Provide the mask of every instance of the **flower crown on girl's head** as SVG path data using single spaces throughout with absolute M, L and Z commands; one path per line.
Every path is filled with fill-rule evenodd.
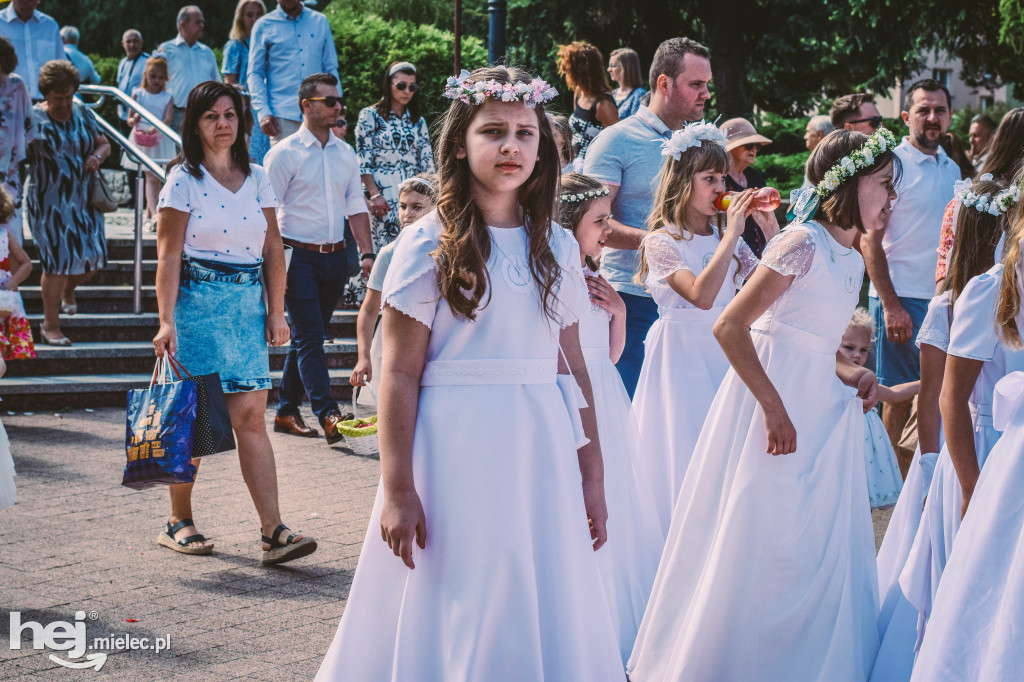
M 1005 214 L 1011 205 L 1019 201 L 1021 194 L 1020 189 L 1015 183 L 998 193 L 994 197 L 989 194 L 976 194 L 972 189 L 972 182 L 970 178 L 954 182 L 954 198 L 960 202 L 962 206 L 973 208 L 980 213 L 987 213 L 997 217 Z M 986 173 L 980 177 L 978 181 L 985 181 L 992 180 L 992 174 Z
M 687 124 L 682 128 L 674 132 L 670 138 L 662 143 L 661 155 L 670 156 L 676 161 L 680 160 L 682 153 L 693 147 L 701 147 L 703 142 L 718 144 L 724 147 L 727 139 L 724 133 L 712 123 L 701 121 Z
M 574 203 L 600 197 L 606 196 L 610 194 L 610 190 L 606 186 L 602 188 L 583 192 L 571 193 L 564 193 L 559 195 L 559 201 L 566 203 Z
M 518 81 L 514 83 L 501 83 L 493 79 L 486 81 L 476 82 L 471 79 L 471 74 L 466 70 L 462 70 L 460 76 L 448 77 L 444 93 L 446 98 L 459 100 L 467 104 L 480 105 L 489 97 L 503 102 L 520 101 L 532 109 L 536 104 L 548 102 L 558 94 L 556 90 L 543 80 L 535 78 L 529 83 Z

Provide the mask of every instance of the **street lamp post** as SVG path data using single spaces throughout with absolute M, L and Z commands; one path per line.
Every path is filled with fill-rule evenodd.
M 489 28 L 488 60 L 491 65 L 505 57 L 506 47 L 506 26 L 507 0 L 488 0 Z

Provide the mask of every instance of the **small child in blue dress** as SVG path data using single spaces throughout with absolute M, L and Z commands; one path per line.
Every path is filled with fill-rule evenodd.
M 865 413 L 864 450 L 870 505 L 874 509 L 890 507 L 896 503 L 901 489 L 903 480 L 892 444 L 875 407 Z M 843 336 L 839 352 L 851 362 L 864 366 L 867 360 L 868 348 L 872 345 L 875 331 L 873 318 L 865 308 L 859 307 L 855 311 L 850 323 Z M 920 380 L 891 387 L 878 386 L 880 402 L 898 402 L 909 399 L 920 391 Z

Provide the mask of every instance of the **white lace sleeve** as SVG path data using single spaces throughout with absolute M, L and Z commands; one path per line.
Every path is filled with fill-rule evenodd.
M 737 244 L 736 254 L 740 262 L 739 275 L 744 280 L 749 278 L 760 263 L 760 261 L 743 239 L 740 239 Z
M 801 277 L 805 275 L 810 269 L 815 251 L 815 241 L 812 233 L 804 228 L 780 233 L 769 242 L 764 251 L 760 263 L 782 275 Z
M 644 249 L 644 256 L 649 270 L 648 281 L 661 281 L 679 270 L 687 270 L 693 272 L 686 263 L 684 258 L 674 246 L 672 237 L 664 234 L 655 233 L 646 238 Z

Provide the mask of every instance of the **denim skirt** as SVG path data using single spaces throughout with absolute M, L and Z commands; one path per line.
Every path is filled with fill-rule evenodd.
M 174 315 L 177 338 L 177 358 L 192 375 L 218 373 L 224 393 L 233 393 L 270 389 L 271 385 L 268 350 L 265 335 L 266 310 L 260 273 L 262 264 L 238 264 L 184 257 Z

